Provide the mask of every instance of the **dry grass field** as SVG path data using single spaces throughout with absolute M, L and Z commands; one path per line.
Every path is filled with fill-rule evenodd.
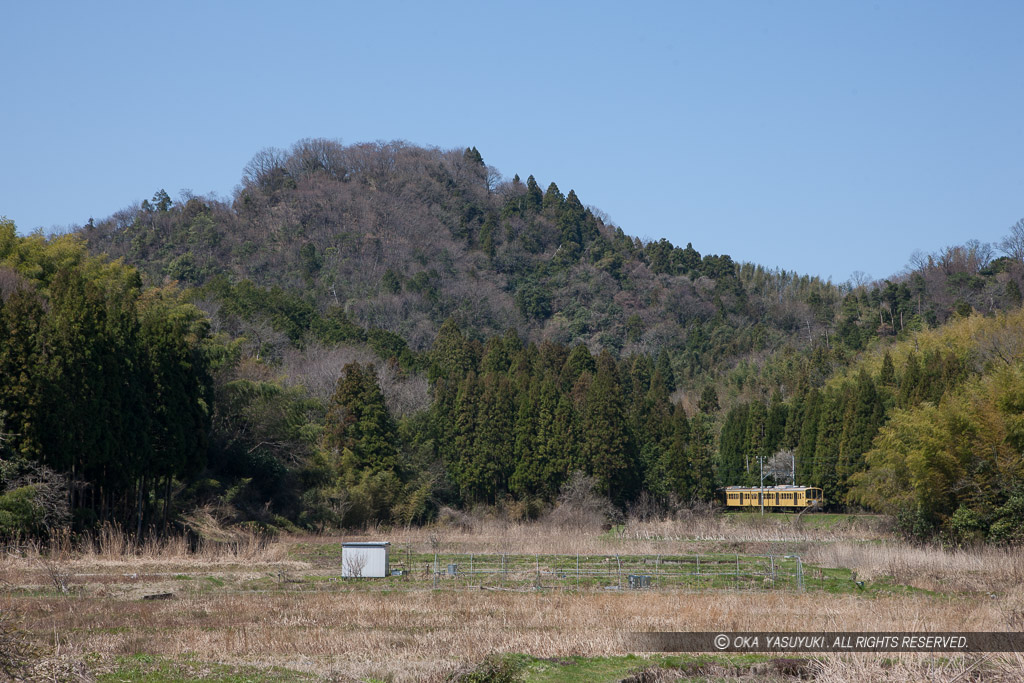
M 1024 630 L 1024 555 L 1019 551 L 992 550 L 948 552 L 897 544 L 881 519 L 828 516 L 803 521 L 780 515 L 764 519 L 722 514 L 664 522 L 630 523 L 610 531 L 514 523 L 483 517 L 422 529 L 371 530 L 357 536 L 296 536 L 267 541 L 243 535 L 192 553 L 181 539 L 134 548 L 112 532 L 86 548 L 66 542 L 50 549 L 10 547 L 0 560 L 0 653 L 18 643 L 31 651 L 26 669 L 10 671 L 40 680 L 165 681 L 205 678 L 220 680 L 452 680 L 474 669 L 491 655 L 508 653 L 523 680 L 737 680 L 978 680 L 1011 681 L 1024 677 L 1021 655 L 818 655 L 784 666 L 770 656 L 632 656 L 621 635 L 630 631 L 849 631 Z M 377 583 L 371 579 L 340 580 L 340 541 L 388 539 L 396 549 L 428 556 L 431 552 L 637 554 L 703 553 L 800 554 L 808 570 L 805 591 L 759 590 L 434 590 L 429 582 Z M 815 573 L 830 580 L 814 584 Z

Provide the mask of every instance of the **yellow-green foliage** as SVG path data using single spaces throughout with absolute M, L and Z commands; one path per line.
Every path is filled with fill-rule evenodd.
M 949 521 L 957 514 L 985 528 L 1024 521 L 1016 518 L 1014 496 L 1021 496 L 1024 483 L 1024 308 L 990 317 L 977 315 L 961 318 L 939 328 L 917 332 L 913 338 L 873 351 L 830 382 L 837 387 L 863 369 L 876 378 L 880 377 L 884 355 L 888 352 L 896 368 L 904 368 L 911 353 L 920 357 L 953 353 L 968 373 L 962 382 L 947 386 L 939 401 L 893 407 L 865 457 L 867 470 L 851 476 L 848 501 L 879 511 L 913 516 L 919 528 L 954 527 Z
M 882 428 L 866 458 L 869 470 L 852 477 L 851 500 L 887 513 L 914 508 L 927 519 L 943 522 L 961 505 L 990 516 L 1014 489 L 1024 483 L 1024 457 L 1020 454 L 1024 440 L 1024 368 L 1019 361 L 993 368 L 991 372 L 971 379 L 958 391 L 947 393 L 938 405 L 924 403 L 912 408 L 894 410 L 886 426 Z
M 890 345 L 879 345 L 864 355 L 862 359 L 835 375 L 827 384 L 831 387 L 838 387 L 858 374 L 863 367 L 873 377 L 879 377 L 885 353 L 889 353 L 896 368 L 903 368 L 910 353 L 922 356 L 930 351 L 953 351 L 958 358 L 979 371 L 984 371 L 1000 363 L 1024 360 L 1024 307 L 1008 312 L 1003 312 L 991 317 L 975 314 L 962 318 L 958 318 L 938 328 L 921 330 L 912 337 Z

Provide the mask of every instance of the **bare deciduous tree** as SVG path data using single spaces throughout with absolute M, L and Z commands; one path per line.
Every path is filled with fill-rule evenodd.
M 7 491 L 28 487 L 33 490 L 32 504 L 42 513 L 38 521 L 48 532 L 67 527 L 71 518 L 69 502 L 69 477 L 53 470 L 46 466 L 29 463 L 21 463 L 15 468 L 18 472 L 8 480 L 5 487 Z M 3 422 L 0 418 L 0 446 L 3 439 Z
M 870 275 L 860 270 L 856 270 L 851 273 L 850 283 L 854 289 L 859 289 L 869 284 L 872 280 Z
M 581 532 L 602 527 L 615 514 L 615 508 L 607 498 L 598 493 L 597 481 L 595 477 L 589 476 L 581 471 L 575 471 L 563 485 L 558 500 L 557 506 L 550 514 L 550 519 L 558 526 Z
M 28 281 L 14 270 L 6 266 L 0 266 L 0 301 L 5 301 L 18 289 L 28 285 Z
M 1003 238 L 999 243 L 1000 250 L 1007 256 L 1018 261 L 1024 262 L 1024 218 L 1023 218 L 1010 227 L 1010 234 Z
M 794 451 L 788 449 L 778 451 L 765 461 L 763 473 L 766 478 L 770 477 L 777 483 L 788 481 L 794 484 L 795 458 Z
M 297 178 L 303 176 L 321 172 L 337 180 L 342 180 L 346 177 L 345 150 L 340 141 L 331 140 L 322 138 L 306 138 L 295 143 L 285 163 L 285 167 L 292 176 Z
M 344 565 L 344 574 L 349 577 L 356 578 L 361 578 L 367 565 L 368 557 L 366 552 L 356 551 L 345 554 Z
M 244 168 L 242 180 L 246 186 L 261 186 L 265 184 L 275 170 L 284 169 L 286 158 L 284 151 L 277 148 L 265 148 L 254 155 Z

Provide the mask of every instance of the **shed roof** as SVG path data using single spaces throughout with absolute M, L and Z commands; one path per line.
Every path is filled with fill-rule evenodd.
M 343 542 L 341 547 L 385 547 L 390 545 L 390 542 L 382 541 L 372 541 L 370 542 Z

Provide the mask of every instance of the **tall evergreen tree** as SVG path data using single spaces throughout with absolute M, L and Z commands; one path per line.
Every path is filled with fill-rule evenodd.
M 884 353 L 879 379 L 879 384 L 888 387 L 896 387 L 896 380 L 894 364 L 891 356 L 888 350 Z
M 494 503 L 509 490 L 509 480 L 514 468 L 514 442 L 508 437 L 513 433 L 514 419 L 514 405 L 507 377 L 496 373 L 488 373 L 482 377 L 477 423 L 472 450 L 472 469 L 476 482 L 475 498 Z
M 815 459 L 817 451 L 818 432 L 821 422 L 821 408 L 822 401 L 820 392 L 815 388 L 811 388 L 808 392 L 802 417 L 802 427 L 795 455 L 796 459 L 796 476 L 798 485 L 809 486 L 815 484 Z
M 526 187 L 526 204 L 529 211 L 538 212 L 542 209 L 544 196 L 537 183 L 533 175 L 530 175 L 527 180 Z
M 574 191 L 571 189 L 560 209 L 557 223 L 560 235 L 560 248 L 566 255 L 562 258 L 571 259 L 578 257 L 582 250 L 584 242 L 583 233 L 587 215 L 585 210 Z
M 840 445 L 837 472 L 840 483 L 841 493 L 845 494 L 846 482 L 849 477 L 865 468 L 864 454 L 870 450 L 872 441 L 883 423 L 885 415 L 885 408 L 872 380 L 865 370 L 861 369 L 853 395 L 846 408 Z
M 749 456 L 748 429 L 748 420 L 750 413 L 750 404 L 744 403 L 734 407 L 728 412 L 720 433 L 719 448 L 718 478 L 725 486 L 742 485 L 747 484 L 747 460 Z
M 922 393 L 922 370 L 916 353 L 911 352 L 907 358 L 904 370 L 900 377 L 898 392 L 898 405 L 901 407 L 909 407 L 917 404 L 920 400 Z
M 812 475 L 812 484 L 822 488 L 826 501 L 832 503 L 837 502 L 837 496 L 840 492 L 840 479 L 837 471 L 844 416 L 849 387 L 845 386 L 841 391 L 831 391 L 824 394 L 816 438 L 814 461 Z
M 329 405 L 325 429 L 328 445 L 344 453 L 356 469 L 374 472 L 397 470 L 399 465 L 397 427 L 387 408 L 372 365 L 364 366 L 358 363 L 350 363 L 345 366 Z
M 549 210 L 554 211 L 556 216 L 560 212 L 565 200 L 556 183 L 551 182 L 544 194 L 542 206 L 545 211 Z
M 716 489 L 712 461 L 714 438 L 713 427 L 708 416 L 701 414 L 695 416 L 689 424 L 689 442 L 687 462 L 688 480 L 690 484 L 689 499 L 693 500 L 710 501 L 714 499 Z M 729 482 L 720 482 L 725 486 Z
M 580 377 L 584 372 L 594 374 L 597 369 L 597 365 L 593 357 L 585 345 L 580 344 L 575 346 L 571 349 L 562 369 L 562 386 L 566 388 L 571 387 Z
M 746 484 L 751 485 L 756 485 L 760 482 L 761 462 L 771 456 L 772 452 L 768 431 L 768 412 L 766 406 L 760 401 L 756 400 L 751 402 L 749 415 L 747 421 L 747 433 L 746 437 L 747 449 L 745 460 Z
M 615 363 L 607 350 L 601 352 L 597 364 L 597 371 L 586 393 L 581 419 L 581 432 L 580 452 L 587 471 L 597 478 L 601 490 L 615 500 L 626 500 L 632 491 L 632 467 L 634 460 L 633 446 L 627 429 L 625 409 L 622 400 L 622 390 Z
M 702 413 L 710 415 L 717 413 L 720 409 L 717 392 L 713 385 L 709 384 L 704 387 L 698 404 L 698 408 Z
M 662 348 L 658 355 L 656 363 L 656 372 L 665 389 L 669 395 L 677 389 L 674 373 L 669 355 L 666 349 Z
M 479 463 L 476 457 L 476 431 L 478 426 L 479 384 L 475 372 L 470 371 L 459 385 L 454 405 L 453 426 L 449 444 L 442 450 L 445 455 L 445 463 L 452 480 L 458 485 L 460 496 L 464 502 L 479 502 L 485 497 L 487 487 L 486 482 L 481 481 L 482 474 L 477 468 Z

